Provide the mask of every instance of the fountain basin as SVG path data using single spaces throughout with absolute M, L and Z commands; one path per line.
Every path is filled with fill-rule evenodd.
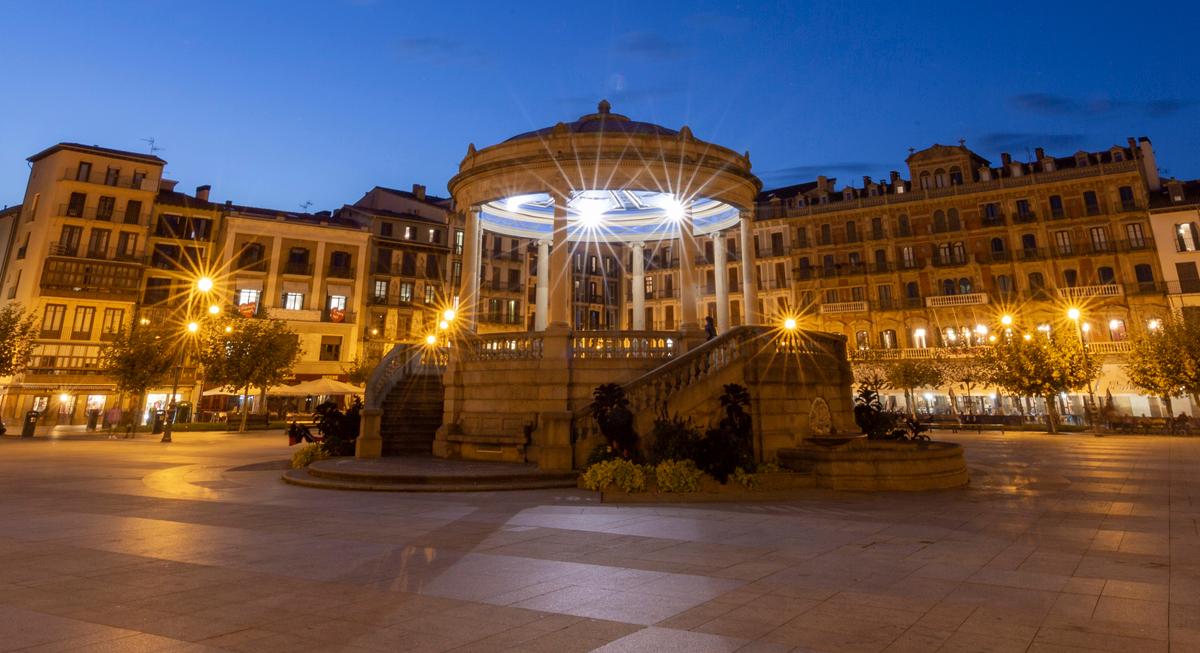
M 805 441 L 796 447 L 778 449 L 777 454 L 780 466 L 795 471 L 813 473 L 817 487 L 839 490 L 873 491 L 877 490 L 914 491 L 959 488 L 968 484 L 969 480 L 961 444 L 946 442 L 874 441 L 856 437 L 840 445 L 823 440 L 820 444 Z

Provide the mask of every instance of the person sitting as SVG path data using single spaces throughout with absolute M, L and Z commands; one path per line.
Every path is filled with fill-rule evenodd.
M 312 434 L 308 427 L 300 424 L 293 420 L 287 431 L 290 447 L 301 442 L 312 443 L 317 441 Z

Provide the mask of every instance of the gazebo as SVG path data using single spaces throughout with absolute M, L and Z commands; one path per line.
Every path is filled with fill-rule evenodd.
M 764 416 L 800 410 L 804 418 L 793 424 L 762 418 L 756 424 L 759 456 L 790 440 L 793 427 L 841 425 L 849 419 L 849 374 L 843 337 L 808 333 L 800 346 L 793 337 L 783 353 L 771 327 L 759 326 L 752 230 L 754 201 L 762 183 L 752 174 L 749 156 L 697 138 L 686 125 L 676 130 L 615 114 L 604 100 L 595 112 L 571 122 L 523 133 L 481 150 L 471 145 L 448 187 L 465 222 L 462 288 L 444 375 L 444 414 L 433 445 L 433 455 L 455 458 L 536 461 L 543 469 L 570 469 L 586 452 L 577 443 L 590 437 L 583 415 L 594 388 L 603 383 L 623 383 L 643 427 L 668 400 L 673 409 L 703 415 L 724 383 L 779 384 L 778 401 L 761 392 L 754 410 Z M 484 231 L 537 242 L 535 319 L 532 330 L 485 334 L 477 332 Z M 609 246 L 630 251 L 632 328 L 623 330 L 572 330 L 573 246 Z M 666 242 L 677 253 L 679 270 L 679 329 L 659 332 L 645 329 L 645 247 Z M 396 378 L 416 372 L 412 355 L 392 351 L 368 385 L 358 456 L 378 456 L 379 419 L 390 419 L 372 399 L 394 385 Z M 712 241 L 718 337 L 707 342 L 699 320 L 698 253 L 705 238 Z M 740 242 L 742 326 L 731 328 L 726 241 L 735 232 Z M 808 369 L 808 377 L 766 374 L 752 367 L 766 348 L 772 348 L 770 363 L 803 355 L 829 357 L 825 362 L 789 366 Z M 804 406 L 778 403 L 800 397 Z

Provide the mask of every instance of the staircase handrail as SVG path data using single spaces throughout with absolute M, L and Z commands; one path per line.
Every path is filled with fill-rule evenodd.
M 382 409 L 383 402 L 395 385 L 405 378 L 419 372 L 440 373 L 445 371 L 448 353 L 444 348 L 398 343 L 382 358 L 373 371 L 366 385 L 364 407 L 370 409 Z

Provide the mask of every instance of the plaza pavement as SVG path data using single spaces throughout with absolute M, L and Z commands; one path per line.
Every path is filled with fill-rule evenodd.
M 1122 651 L 1200 651 L 1200 438 L 1055 436 L 1008 434 L 946 436 L 964 443 L 973 478 L 969 490 L 915 494 L 809 492 L 787 503 L 600 506 L 591 493 L 569 490 L 474 494 L 410 495 L 322 491 L 284 485 L 278 478 L 288 452 L 282 434 L 201 434 L 177 434 L 173 444 L 144 440 L 0 440 L 0 651 L 584 651 Z

